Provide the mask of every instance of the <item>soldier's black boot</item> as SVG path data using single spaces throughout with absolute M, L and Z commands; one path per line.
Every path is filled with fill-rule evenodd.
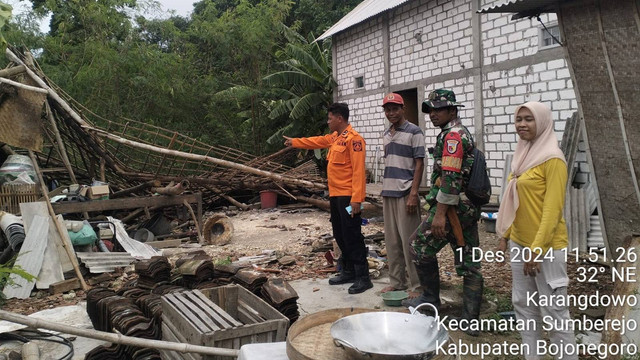
M 403 300 L 402 305 L 406 307 L 414 307 L 414 308 L 423 303 L 430 303 L 439 309 L 441 305 L 439 294 L 440 292 L 440 284 L 439 267 L 437 258 L 433 257 L 432 259 L 416 261 L 416 269 L 420 282 L 420 284 L 423 289 L 423 293 L 416 298 Z
M 340 273 L 337 275 L 329 279 L 329 285 L 339 285 L 349 283 L 353 283 L 355 280 L 355 272 L 351 266 L 350 270 L 346 261 L 345 262 L 341 256 L 337 261 L 340 267 Z
M 355 275 L 356 279 L 352 286 L 348 290 L 348 294 L 358 294 L 363 292 L 373 287 L 373 285 L 370 279 L 368 265 L 367 261 L 363 264 L 354 265 Z
M 476 328 L 463 330 L 467 334 L 471 336 L 479 336 L 478 324 L 477 321 L 479 318 L 481 308 L 483 292 L 483 278 L 474 274 L 470 275 L 464 276 L 463 289 L 463 308 L 462 319 L 469 321 L 469 324 L 473 324 Z

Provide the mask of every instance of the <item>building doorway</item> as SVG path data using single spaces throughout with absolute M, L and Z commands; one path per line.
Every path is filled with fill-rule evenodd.
M 417 92 L 417 88 L 407 90 L 397 91 L 397 93 L 401 95 L 404 101 L 405 105 L 405 118 L 415 125 L 420 126 L 419 119 L 419 114 Z

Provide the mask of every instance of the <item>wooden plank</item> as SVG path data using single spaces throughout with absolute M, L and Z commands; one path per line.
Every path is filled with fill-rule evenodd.
M 181 343 L 189 343 L 180 334 L 177 330 L 170 325 L 170 322 L 165 322 L 163 318 L 163 322 L 161 327 L 163 340 L 172 342 Z M 170 351 L 162 350 L 166 353 L 168 360 L 199 360 L 201 359 L 200 355 L 196 354 L 188 353 L 179 353 L 174 351 Z
M 154 241 L 150 242 L 146 242 L 146 244 L 155 248 L 163 248 L 178 247 L 182 244 L 182 239 L 171 239 L 173 240 Z
M 185 200 L 189 203 L 198 203 L 201 199 L 201 193 L 191 194 L 171 196 L 165 196 L 135 197 L 119 199 L 111 199 L 80 202 L 54 203 L 52 206 L 56 214 L 89 212 L 96 211 L 100 212 L 104 211 L 137 208 L 161 206 L 170 206 L 181 205 Z
M 210 317 L 208 313 L 201 308 L 188 297 L 189 291 L 177 294 L 176 293 L 175 300 L 179 302 L 188 309 L 189 309 L 189 313 L 185 313 L 185 316 L 188 316 L 194 323 L 198 324 L 202 324 L 203 327 L 201 329 L 203 333 L 219 330 L 221 327 Z
M 200 344 L 202 338 L 201 333 L 196 326 L 192 323 L 190 319 L 184 316 L 180 310 L 169 300 L 170 294 L 166 294 L 161 297 L 161 301 L 163 313 L 163 318 L 165 318 L 175 326 L 186 338 L 191 343 Z
M 54 294 L 56 294 L 66 292 L 72 290 L 81 288 L 81 284 L 77 278 L 72 278 L 74 279 L 65 280 L 52 284 L 49 287 L 49 293 L 53 295 Z
M 213 330 L 218 330 L 224 328 L 232 327 L 235 325 L 224 318 L 229 315 L 225 312 L 214 303 L 202 295 L 202 297 L 196 295 L 195 290 L 192 292 L 186 292 L 184 293 L 191 302 L 198 307 L 201 313 L 208 315 L 208 319 L 212 321 Z
M 569 191 L 567 191 L 565 197 L 565 203 L 563 209 L 563 216 L 566 224 L 568 237 L 568 251 L 571 251 L 574 247 L 572 236 L 571 220 L 570 199 L 570 195 Z
M 576 245 L 573 245 L 579 249 L 579 224 L 577 204 L 577 189 L 570 187 L 571 199 L 571 209 L 572 227 L 571 225 L 573 231 L 571 235 L 572 237 L 572 242 Z
M 15 264 L 19 266 L 26 272 L 35 276 L 39 273 L 42 266 L 43 257 L 46 246 L 47 236 L 49 229 L 49 218 L 38 215 L 35 215 L 30 230 L 26 232 L 26 236 L 21 248 Z M 12 273 L 9 279 L 15 285 L 6 285 L 3 291 L 7 299 L 15 298 L 24 299 L 28 298 L 35 284 L 35 280 L 29 281 L 17 275 Z
M 210 305 L 212 309 L 213 309 L 224 318 L 224 321 L 229 323 L 228 327 L 237 326 L 241 326 L 242 324 L 232 317 L 228 312 L 212 301 L 199 290 L 194 290 L 192 294 L 201 301 L 205 302 Z
M 203 322 L 196 312 L 192 309 L 192 305 L 187 302 L 186 305 L 182 300 L 182 296 L 175 294 L 167 294 L 168 299 L 176 308 L 179 312 L 182 317 L 183 317 L 195 326 L 195 330 L 199 333 L 203 333 L 211 331 L 211 328 L 207 324 Z
M 242 287 L 238 286 L 239 295 L 238 297 L 239 301 L 243 301 L 257 311 L 263 316 L 270 319 L 288 319 L 278 311 L 268 304 L 263 300 L 254 294 Z
M 580 231 L 580 237 L 578 246 L 581 253 L 587 253 L 587 225 L 590 220 L 586 213 L 586 202 L 585 193 L 584 189 L 578 189 L 578 211 Z
M 267 318 L 263 316 L 256 310 L 246 303 L 240 299 L 239 304 L 239 309 L 241 309 L 245 311 L 250 316 L 255 319 L 256 322 L 260 322 L 266 320 Z
M 250 336 L 256 334 L 260 334 L 266 332 L 276 331 L 278 327 L 278 322 L 283 320 L 269 320 L 262 323 L 257 324 L 253 324 L 250 326 L 244 326 L 235 328 L 225 329 L 211 333 L 204 336 L 214 341 L 239 338 L 246 336 Z

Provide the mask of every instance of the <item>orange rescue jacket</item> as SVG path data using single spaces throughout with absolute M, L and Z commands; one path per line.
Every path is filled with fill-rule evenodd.
M 365 140 L 349 125 L 339 136 L 337 132 L 328 135 L 304 138 L 296 138 L 292 139 L 292 146 L 296 148 L 313 149 L 330 148 L 327 156 L 328 164 L 327 170 L 329 193 L 329 197 L 340 196 L 351 196 L 351 202 L 364 202 L 366 186 L 365 169 Z

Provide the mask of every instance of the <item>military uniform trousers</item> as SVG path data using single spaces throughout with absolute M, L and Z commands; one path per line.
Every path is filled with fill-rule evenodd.
M 418 263 L 424 263 L 432 261 L 440 250 L 448 244 L 453 250 L 457 275 L 462 276 L 470 275 L 481 278 L 479 261 L 473 261 L 472 254 L 472 249 L 479 246 L 479 240 L 477 218 L 471 214 L 467 215 L 458 212 L 458 216 L 461 224 L 465 246 L 463 247 L 457 245 L 455 237 L 448 220 L 446 224 L 447 235 L 443 238 L 437 238 L 431 232 L 431 225 L 435 216 L 436 203 L 429 210 L 428 216 L 420 225 L 411 237 L 410 242 L 416 255 Z

